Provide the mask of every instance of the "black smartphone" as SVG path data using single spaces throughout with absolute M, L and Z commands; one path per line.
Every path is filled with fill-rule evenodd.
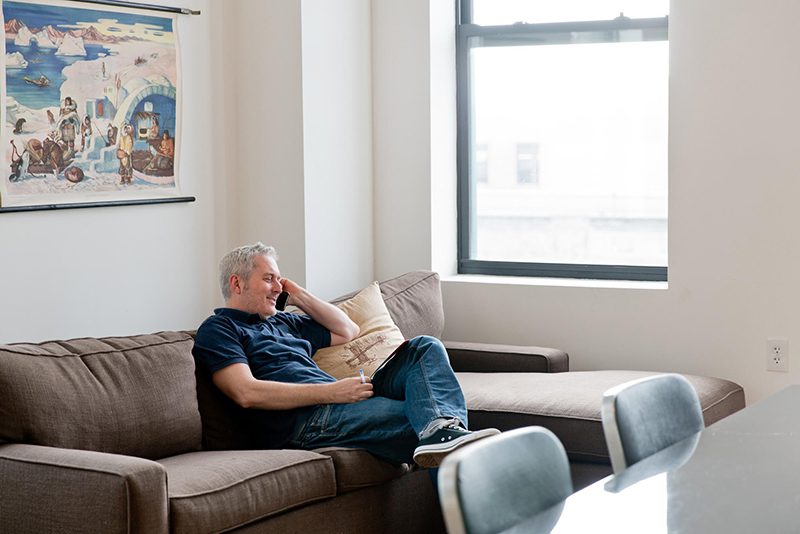
M 276 301 L 276 309 L 279 311 L 284 311 L 289 296 L 289 292 L 283 291 L 279 295 Z

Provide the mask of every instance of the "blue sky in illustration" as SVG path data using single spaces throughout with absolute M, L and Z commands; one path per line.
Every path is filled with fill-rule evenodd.
M 172 18 L 150 16 L 139 13 L 125 13 L 114 11 L 106 11 L 37 4 L 32 4 L 9 1 L 2 1 L 4 20 L 18 19 L 30 28 L 40 28 L 49 24 L 64 29 L 78 28 L 76 22 L 90 23 L 105 19 L 115 19 L 123 25 L 149 25 L 151 29 L 166 32 L 172 32 Z

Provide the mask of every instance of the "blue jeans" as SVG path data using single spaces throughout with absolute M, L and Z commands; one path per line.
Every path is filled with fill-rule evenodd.
M 296 425 L 290 446 L 305 449 L 334 446 L 364 449 L 393 464 L 410 463 L 421 433 L 431 421 L 437 418 L 458 418 L 466 427 L 467 413 L 464 397 L 450 364 L 445 349 L 438 339 L 428 336 L 420 336 L 410 340 L 372 379 L 374 396 L 356 403 L 319 405 Z

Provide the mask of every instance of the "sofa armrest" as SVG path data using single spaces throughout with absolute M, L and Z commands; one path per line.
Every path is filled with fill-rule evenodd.
M 168 506 L 166 472 L 160 464 L 141 458 L 89 451 L 19 444 L 0 444 L 0 532 L 87 532 L 168 533 Z
M 518 346 L 462 342 L 444 342 L 453 369 L 457 372 L 544 372 L 548 373 L 565 372 L 569 370 L 569 358 L 567 353 L 558 349 L 528 346 Z

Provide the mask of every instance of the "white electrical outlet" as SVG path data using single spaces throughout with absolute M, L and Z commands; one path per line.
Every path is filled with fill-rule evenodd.
M 767 371 L 785 372 L 789 372 L 789 349 L 788 338 L 768 338 L 766 346 L 766 367 Z

